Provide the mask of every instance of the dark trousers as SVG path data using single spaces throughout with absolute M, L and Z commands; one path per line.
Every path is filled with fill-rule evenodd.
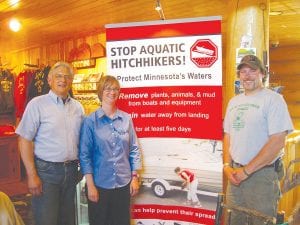
M 90 225 L 130 225 L 130 184 L 123 187 L 114 189 L 106 189 L 97 187 L 99 195 L 99 201 L 96 203 L 88 200 L 88 205 L 89 221 Z

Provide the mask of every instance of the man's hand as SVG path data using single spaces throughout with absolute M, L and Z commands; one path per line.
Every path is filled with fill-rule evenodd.
M 138 177 L 134 176 L 131 181 L 130 186 L 130 192 L 131 196 L 134 196 L 138 193 L 139 189 L 139 184 Z
M 38 175 L 36 173 L 35 175 L 29 176 L 28 177 L 28 188 L 30 193 L 34 196 L 38 196 L 42 195 L 42 182 Z
M 226 176 L 231 183 L 235 185 L 239 185 L 240 184 L 240 180 L 236 177 L 236 170 L 233 168 L 229 166 L 225 166 L 227 167 L 224 167 L 224 172 Z
M 237 168 L 236 167 L 234 176 L 235 178 L 239 183 L 247 179 L 248 177 L 249 176 L 245 173 L 244 169 L 246 168 L 243 167 L 239 167 L 241 168 Z

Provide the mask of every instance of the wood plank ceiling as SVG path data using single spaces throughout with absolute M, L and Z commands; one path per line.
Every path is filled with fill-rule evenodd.
M 156 0 L 65 0 L 61 1 L 53 0 L 22 0 L 12 6 L 10 2 L 15 2 L 17 1 L 0 0 L 0 53 L 18 50 L 26 48 L 44 45 L 66 39 L 70 39 L 102 31 L 104 31 L 104 24 L 144 21 L 159 20 L 160 18 L 158 14 L 154 9 Z M 300 45 L 300 0 L 280 0 L 282 1 L 271 0 L 270 7 L 272 11 L 281 11 L 282 15 L 270 17 L 270 40 L 279 42 L 280 46 L 293 45 Z M 172 19 L 198 17 L 221 15 L 223 19 L 223 27 L 226 27 L 227 13 L 227 4 L 228 0 L 212 0 L 208 1 L 200 0 L 161 0 L 166 19 Z M 21 22 L 23 27 L 21 31 L 16 34 L 8 29 L 8 20 L 12 17 L 17 17 Z

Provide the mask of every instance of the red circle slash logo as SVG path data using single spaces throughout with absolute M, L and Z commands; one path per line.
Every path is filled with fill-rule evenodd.
M 190 57 L 194 64 L 198 67 L 202 68 L 206 68 L 210 67 L 217 61 L 218 57 L 218 50 L 217 46 L 210 40 L 208 39 L 204 39 L 200 40 L 197 40 L 193 45 L 190 50 Z

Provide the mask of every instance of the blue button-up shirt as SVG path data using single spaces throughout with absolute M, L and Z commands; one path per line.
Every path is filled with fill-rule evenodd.
M 81 104 L 77 101 L 71 98 L 68 98 L 65 103 L 56 95 L 51 90 L 48 94 L 39 96 L 34 98 L 28 103 L 22 118 L 15 132 L 26 139 L 34 142 L 34 154 L 39 158 L 47 161 L 56 162 L 61 162 L 69 160 L 73 160 L 78 158 L 79 136 L 81 123 L 84 117 L 84 110 Z
M 136 134 L 132 120 L 129 114 L 120 110 L 117 110 L 115 115 L 112 119 L 105 115 L 103 110 L 100 107 L 99 109 L 87 117 L 83 123 L 80 134 L 80 145 L 79 154 L 81 169 L 83 174 L 93 174 L 94 182 L 96 186 L 109 189 L 125 186 L 131 181 L 131 171 L 141 169 L 141 155 Z

